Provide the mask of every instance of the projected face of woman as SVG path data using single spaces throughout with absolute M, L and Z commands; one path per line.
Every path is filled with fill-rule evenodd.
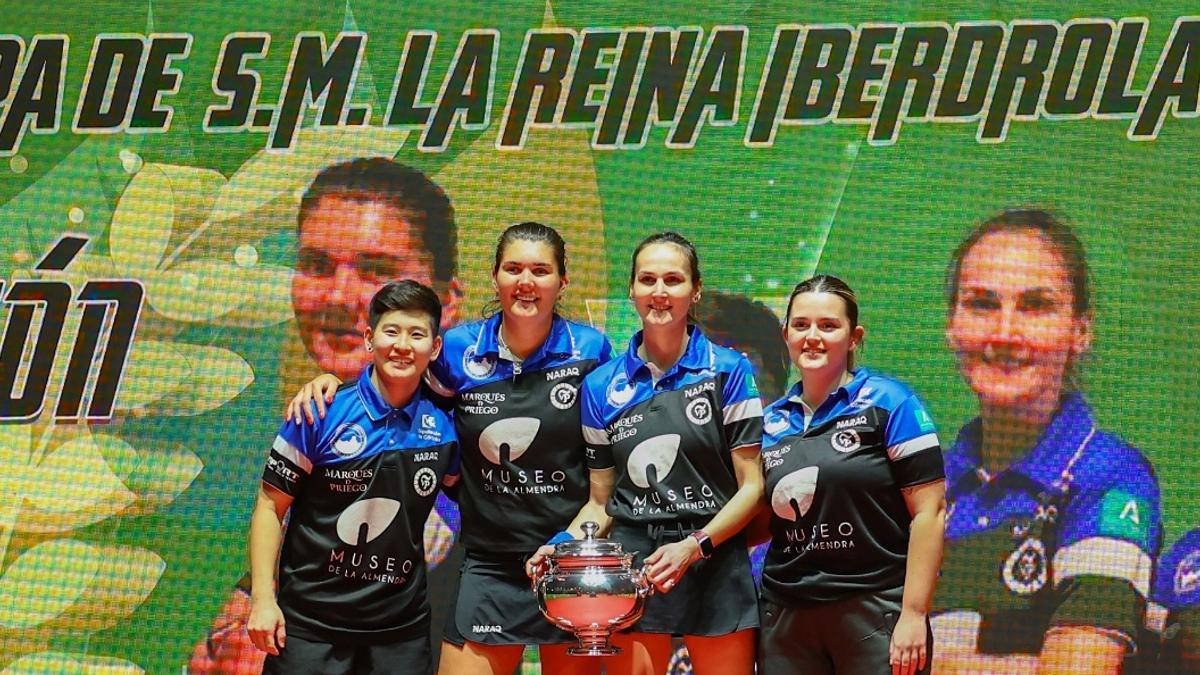
M 947 338 L 957 357 L 962 375 L 985 407 L 1023 407 L 1042 403 L 1041 409 L 1053 409 L 1061 395 L 1070 364 L 1091 346 L 1091 317 L 1075 313 L 1068 269 L 1047 238 L 1033 230 L 1008 230 L 985 234 L 963 257 L 959 271 L 957 298 L 951 310 Z

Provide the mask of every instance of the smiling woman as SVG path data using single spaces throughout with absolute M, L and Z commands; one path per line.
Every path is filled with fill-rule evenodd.
M 964 426 L 946 459 L 948 489 L 947 552 L 936 601 L 939 614 L 933 622 L 938 644 L 937 667 L 944 672 L 972 672 L 989 667 L 1000 671 L 1115 673 L 1133 644 L 1149 589 L 1152 563 L 1161 539 L 1159 491 L 1152 469 L 1139 451 L 1097 427 L 1090 407 L 1073 383 L 1073 373 L 1091 345 L 1093 318 L 1086 257 L 1082 243 L 1066 225 L 1043 210 L 1004 211 L 976 228 L 955 251 L 947 278 L 949 310 L 947 338 L 957 357 L 961 373 L 979 401 L 980 417 Z

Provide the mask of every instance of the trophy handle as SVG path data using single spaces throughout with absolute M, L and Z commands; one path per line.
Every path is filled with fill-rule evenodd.
M 636 586 L 638 595 L 642 598 L 646 598 L 654 594 L 654 586 L 649 579 L 645 564 L 636 572 Z

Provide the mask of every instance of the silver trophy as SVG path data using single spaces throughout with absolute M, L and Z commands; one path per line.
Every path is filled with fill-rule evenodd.
M 590 521 L 583 523 L 584 539 L 558 543 L 534 577 L 533 584 L 541 612 L 558 627 L 574 633 L 580 643 L 568 649 L 570 655 L 606 656 L 619 653 L 620 649 L 608 644 L 611 634 L 633 625 L 643 614 L 646 599 L 654 590 L 641 570 L 632 569 L 633 553 L 625 553 L 619 543 L 595 537 L 599 526 Z

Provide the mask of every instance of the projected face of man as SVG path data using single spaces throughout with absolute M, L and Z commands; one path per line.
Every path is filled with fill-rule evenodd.
M 307 349 L 322 370 L 345 380 L 354 378 L 369 359 L 364 340 L 368 324 L 368 309 L 371 298 L 386 281 L 407 278 L 438 288 L 433 282 L 433 257 L 424 247 L 419 228 L 414 226 L 404 212 L 389 202 L 364 196 L 333 193 L 323 197 L 305 213 L 300 228 L 297 264 L 292 286 L 292 298 L 301 336 Z M 443 326 L 453 325 L 455 315 L 448 291 L 444 296 Z

